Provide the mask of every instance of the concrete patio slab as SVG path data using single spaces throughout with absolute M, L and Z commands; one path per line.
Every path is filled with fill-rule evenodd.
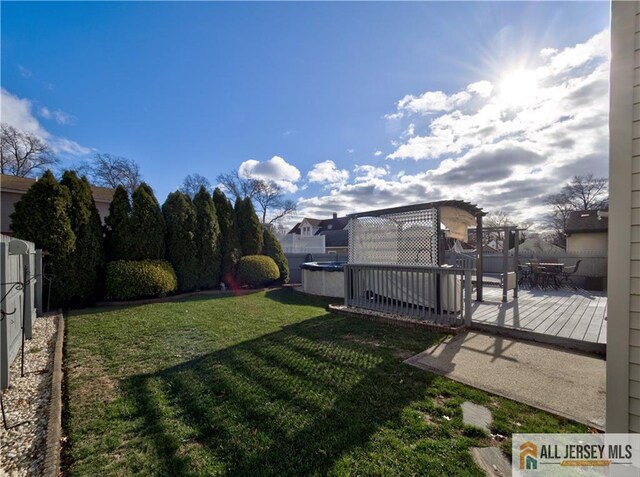
M 475 332 L 467 332 L 448 338 L 441 343 L 405 360 L 407 364 L 442 375 L 465 384 L 553 413 L 602 430 L 605 424 L 606 363 L 603 359 L 573 351 L 559 349 L 545 345 Z

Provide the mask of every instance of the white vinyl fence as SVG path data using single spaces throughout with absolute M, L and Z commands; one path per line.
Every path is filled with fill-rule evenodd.
M 26 254 L 15 254 L 15 250 L 10 250 L 10 243 L 13 239 L 5 235 L 0 235 L 0 297 L 2 301 L 0 307 L 0 390 L 9 387 L 9 368 L 20 351 L 23 335 L 25 339 L 31 339 L 33 326 L 36 315 L 36 309 L 42 311 L 42 255 L 40 250 L 36 250 L 34 244 L 30 242 L 24 242 L 28 245 Z
M 288 234 L 278 238 L 284 253 L 304 253 L 325 254 L 325 235 L 306 236 L 295 234 Z

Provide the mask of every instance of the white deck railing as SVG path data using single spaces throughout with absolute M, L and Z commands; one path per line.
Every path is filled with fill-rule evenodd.
M 351 306 L 449 325 L 471 324 L 472 312 L 472 270 L 460 268 L 408 265 L 351 264 L 346 264 L 345 269 L 345 305 Z

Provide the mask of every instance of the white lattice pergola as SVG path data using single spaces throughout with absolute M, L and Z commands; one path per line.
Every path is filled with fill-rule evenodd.
M 366 216 L 352 219 L 349 228 L 349 262 L 364 264 L 405 264 L 438 265 L 438 232 L 440 228 L 437 208 L 423 210 L 388 214 L 377 216 Z
M 444 262 L 444 243 L 445 237 L 441 225 L 445 226 L 448 237 L 467 242 L 469 228 L 477 228 L 479 234 L 482 235 L 482 217 L 487 214 L 474 204 L 459 200 L 440 201 L 352 214 L 349 229 L 349 264 L 414 265 L 443 266 Z M 477 299 L 482 301 L 482 248 L 478 247 L 476 272 L 477 278 Z

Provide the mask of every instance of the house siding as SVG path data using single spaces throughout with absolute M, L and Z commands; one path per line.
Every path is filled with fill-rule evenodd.
M 610 107 L 610 194 L 608 271 L 609 281 L 616 286 L 609 287 L 607 369 L 607 432 L 640 432 L 640 3 L 614 0 L 611 6 L 611 43 L 612 49 Z
M 601 233 L 576 233 L 572 234 L 567 237 L 567 251 L 572 252 L 595 252 L 593 251 L 603 252 L 607 252 L 608 234 L 605 232 Z M 640 179 L 640 174 L 638 174 L 638 175 Z
M 632 125 L 632 178 L 631 182 L 632 192 L 632 209 L 640 209 L 640 171 L 638 167 L 640 163 L 640 2 L 634 2 L 635 12 L 633 90 Z M 640 366 L 640 326 L 637 318 L 640 311 L 640 300 L 630 300 L 629 333 L 629 366 Z M 633 373 L 629 369 L 629 432 L 640 432 L 640 377 L 637 373 Z M 640 264 L 640 241 L 637 233 L 633 233 L 633 229 L 640 226 L 639 214 L 635 214 L 635 220 L 632 220 L 632 232 L 631 236 L 632 244 L 631 271 L 630 275 L 631 283 L 631 294 L 640 298 L 640 278 L 634 277 L 634 272 Z

